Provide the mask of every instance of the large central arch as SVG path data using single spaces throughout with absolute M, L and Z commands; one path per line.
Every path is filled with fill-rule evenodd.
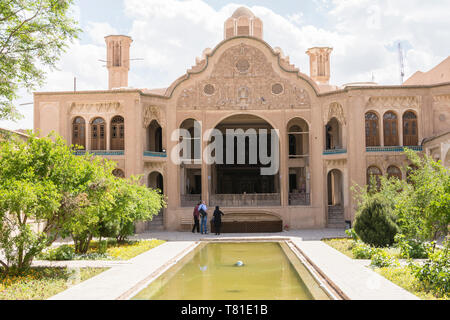
M 261 175 L 261 169 L 266 168 L 271 165 L 264 165 L 260 155 L 260 143 L 262 140 L 261 130 L 266 130 L 267 134 L 267 155 L 271 157 L 271 134 L 275 134 L 272 126 L 269 122 L 258 116 L 249 114 L 235 114 L 223 119 L 217 124 L 215 128 L 223 133 L 223 163 L 214 163 L 209 166 L 209 183 L 210 205 L 214 206 L 217 205 L 225 207 L 273 206 L 280 205 L 280 183 L 278 169 L 275 174 L 267 175 Z M 232 139 L 234 141 L 232 149 L 227 148 L 226 140 L 230 137 L 225 136 L 227 130 L 241 130 L 241 134 L 237 133 Z M 279 147 L 275 152 L 279 154 Z M 240 144 L 239 139 L 245 143 Z M 278 134 L 276 138 L 279 143 Z

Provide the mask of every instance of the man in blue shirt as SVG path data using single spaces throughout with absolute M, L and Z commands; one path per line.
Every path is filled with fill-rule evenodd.
M 198 208 L 201 218 L 201 224 L 200 228 L 201 234 L 207 234 L 207 208 L 204 201 L 203 200 Z

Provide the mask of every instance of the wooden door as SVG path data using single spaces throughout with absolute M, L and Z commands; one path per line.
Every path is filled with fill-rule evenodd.
M 396 115 L 392 112 L 389 112 L 384 115 L 383 123 L 384 131 L 384 145 L 387 146 L 398 146 L 399 144 L 398 133 L 398 120 Z
M 365 119 L 365 121 L 366 147 L 380 146 L 379 135 L 379 129 L 378 120 L 379 120 L 377 115 L 373 113 L 367 113 Z
M 101 118 L 95 118 L 91 125 L 91 150 L 106 150 L 106 125 L 105 121 Z

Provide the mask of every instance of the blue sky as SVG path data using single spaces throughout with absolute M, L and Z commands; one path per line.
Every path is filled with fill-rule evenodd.
M 106 51 L 103 37 L 109 34 L 125 34 L 132 37 L 131 57 L 145 60 L 132 62 L 128 86 L 139 88 L 165 88 L 195 63 L 195 58 L 200 56 L 205 48 L 212 48 L 223 39 L 223 23 L 238 6 L 247 6 L 264 22 L 264 39 L 273 47 L 279 47 L 302 72 L 309 74 L 308 56 L 304 52 L 311 46 L 329 46 L 334 48 L 331 57 L 331 83 L 339 86 L 349 82 L 370 81 L 373 73 L 375 81 L 381 84 L 399 84 L 399 72 L 397 43 L 401 42 L 405 51 L 406 77 L 418 70 L 427 71 L 450 55 L 450 24 L 446 13 L 450 11 L 450 0 L 437 0 L 424 2 L 420 0 L 263 0 L 232 1 L 215 0 L 75 0 L 74 14 L 83 30 L 79 40 L 74 41 L 61 59 L 58 70 L 48 73 L 46 84 L 37 91 L 65 91 L 73 89 L 73 77 L 77 77 L 77 90 L 105 89 L 107 85 L 107 73 L 99 59 L 105 59 Z M 32 105 L 18 106 L 24 118 L 18 122 L 0 121 L 0 127 L 15 129 L 33 127 Z M 17 100 L 17 105 L 32 101 L 32 94 L 21 91 L 21 99 Z

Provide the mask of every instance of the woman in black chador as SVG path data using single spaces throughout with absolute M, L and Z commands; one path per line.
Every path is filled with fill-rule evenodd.
M 219 206 L 216 206 L 213 215 L 215 229 L 216 235 L 220 235 L 221 221 L 221 216 L 225 214 L 223 212 L 219 210 Z

